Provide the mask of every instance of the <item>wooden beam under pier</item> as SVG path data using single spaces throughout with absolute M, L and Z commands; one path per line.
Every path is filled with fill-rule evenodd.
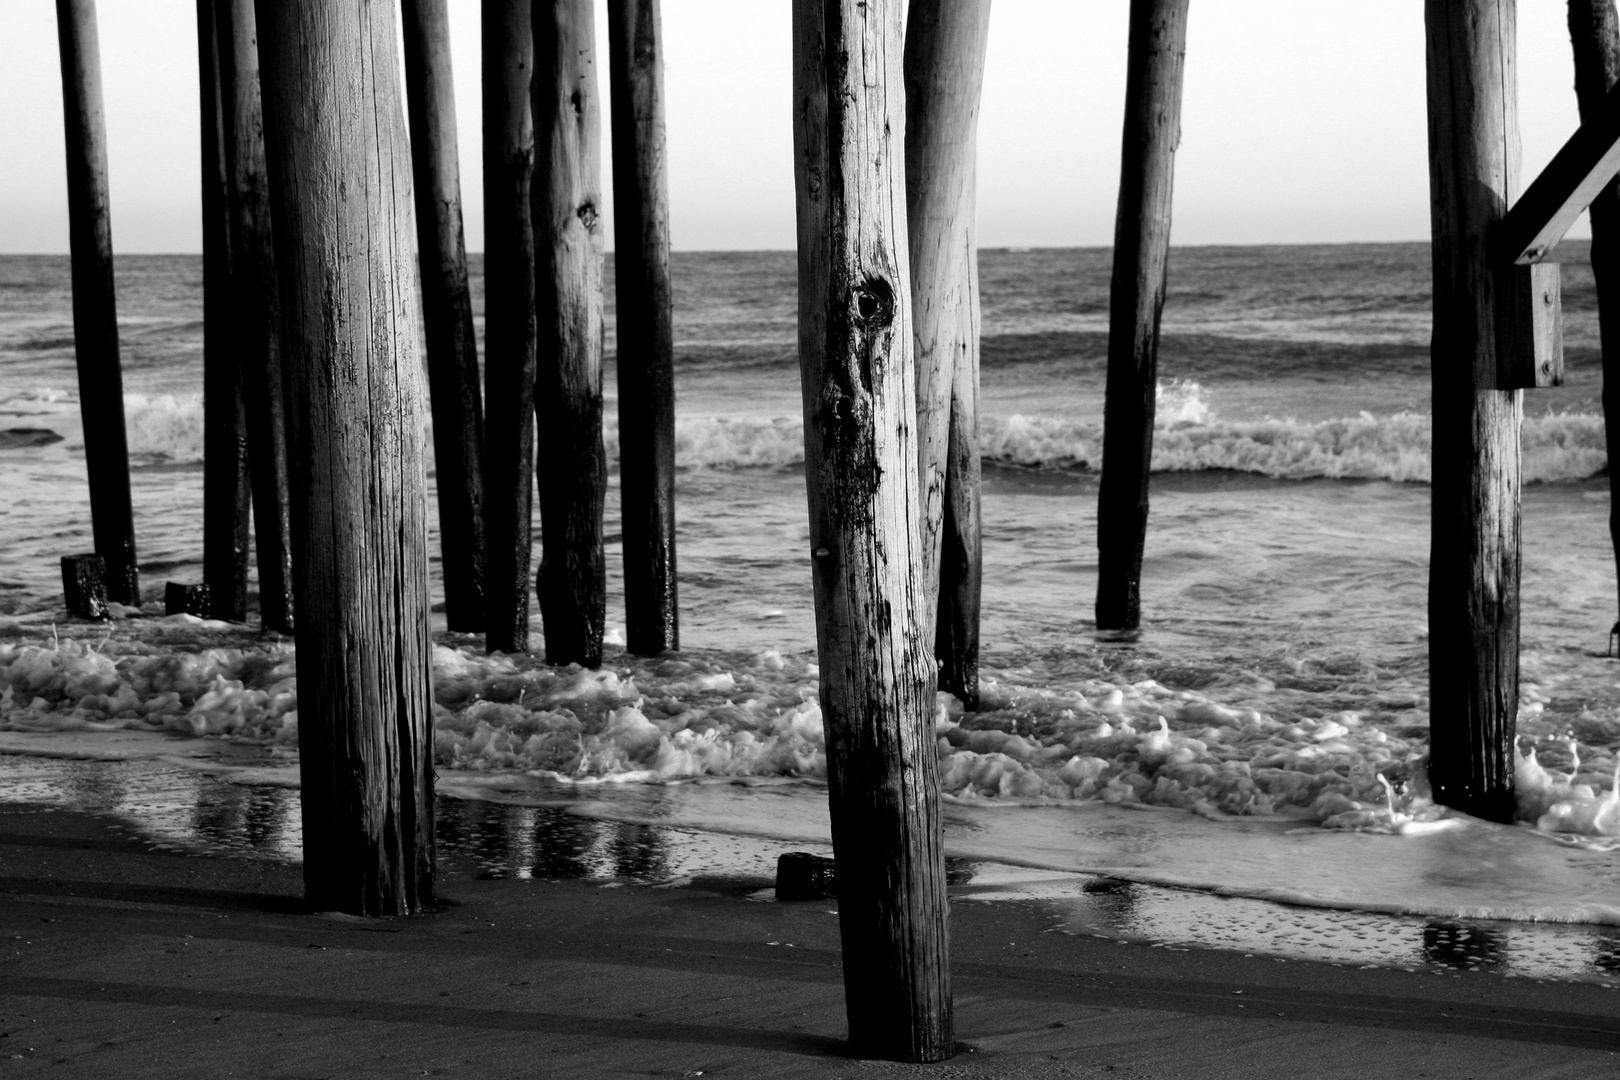
M 526 652 L 529 645 L 529 576 L 532 542 L 531 526 L 534 473 L 536 342 L 534 233 L 531 217 L 535 140 L 530 101 L 535 59 L 530 0 L 484 0 L 482 8 L 482 65 L 486 307 L 485 358 L 485 445 L 483 451 L 486 641 L 489 651 Z
M 1099 487 L 1097 535 L 1099 558 L 1095 617 L 1098 630 L 1135 631 L 1140 625 L 1140 582 L 1149 511 L 1149 488 L 1156 400 L 1160 318 L 1166 294 L 1175 151 L 1179 142 L 1183 73 L 1189 0 L 1132 0 L 1120 185 L 1110 295 L 1110 316 L 1102 475 Z
M 923 1062 L 943 1060 L 954 1053 L 942 823 L 933 727 L 935 668 L 918 615 L 922 602 L 911 303 L 900 134 L 905 128 L 900 0 L 794 0 L 793 101 L 799 280 L 799 350 L 802 373 L 812 572 L 847 1011 L 853 1051 L 864 1056 Z
M 978 706 L 979 618 L 981 587 L 980 458 L 977 425 L 979 378 L 979 304 L 976 235 L 976 135 L 990 8 L 990 0 L 912 0 L 908 12 L 904 62 L 907 95 L 906 188 L 915 349 L 922 597 L 918 625 L 933 632 L 933 652 L 939 664 L 938 684 L 972 709 Z
M 482 464 L 484 417 L 465 247 L 448 20 L 446 0 L 403 0 L 405 65 L 428 376 L 430 388 L 447 629 L 459 632 L 482 632 L 485 628 L 485 555 Z M 526 565 L 522 589 L 526 597 Z
M 666 165 L 660 0 L 610 0 L 608 7 L 610 100 L 616 245 L 616 294 L 620 464 L 627 649 L 648 656 L 679 647 L 678 587 L 676 574 L 674 357 L 669 259 L 670 241 Z
M 536 300 L 540 359 L 536 379 L 538 485 L 543 531 L 542 559 L 536 585 L 544 628 L 546 659 L 551 663 L 600 667 L 606 615 L 606 570 L 603 519 L 608 474 L 602 437 L 603 232 L 601 222 L 601 143 L 593 0 L 543 0 L 535 5 L 536 73 L 533 96 L 536 139 L 533 217 L 537 271 Z
M 1492 231 L 1492 243 L 1496 257 L 1503 262 L 1527 264 L 1545 261 L 1582 212 L 1620 172 L 1620 92 L 1610 90 L 1597 102 L 1589 91 L 1581 105 L 1583 122 Z
M 1620 181 L 1611 180 L 1596 196 L 1589 207 L 1592 236 L 1590 257 L 1597 297 L 1602 365 L 1602 390 L 1610 496 L 1609 528 L 1620 588 L 1620 463 L 1620 425 Z M 1620 21 L 1613 0 L 1569 0 L 1568 17 L 1574 60 L 1576 98 L 1583 122 L 1591 121 L 1605 105 L 1609 94 L 1620 81 Z
M 197 0 L 201 120 L 201 205 L 202 209 L 204 476 L 203 575 L 209 591 L 212 618 L 245 621 L 249 563 L 251 494 L 241 368 L 232 333 L 230 282 L 229 168 L 226 150 L 229 95 L 222 78 L 228 44 L 223 43 L 218 9 L 226 6 L 227 0 Z
M 105 560 L 107 598 L 130 606 L 140 604 L 139 577 L 135 543 L 115 297 L 106 137 L 95 0 L 56 0 L 63 91 L 75 347 L 95 549 Z
M 1499 361 L 1496 335 L 1498 295 L 1488 238 L 1515 195 L 1519 163 L 1515 81 L 1515 0 L 1426 0 L 1427 62 L 1434 321 L 1431 354 L 1433 376 L 1432 507 L 1429 612 L 1431 779 L 1437 801 L 1487 819 L 1507 821 L 1514 815 L 1513 753 L 1518 697 L 1522 391 L 1494 389 Z
M 432 718 L 425 480 L 421 450 L 423 415 L 408 162 L 392 0 L 276 0 L 257 7 L 265 126 L 287 374 L 298 617 L 300 774 L 306 895 L 313 908 L 365 915 L 397 915 L 423 911 L 434 903 Z
M 279 288 L 276 271 L 264 141 L 255 6 L 254 0 L 216 0 L 216 25 L 218 29 L 229 230 L 229 345 L 238 366 L 253 503 L 255 559 L 258 570 L 260 615 L 264 629 L 293 632 L 295 609 L 284 384 L 281 355 Z

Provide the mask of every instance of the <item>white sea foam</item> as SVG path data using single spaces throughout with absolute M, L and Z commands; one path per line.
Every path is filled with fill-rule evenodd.
M 127 393 L 125 397 L 126 432 L 129 451 L 132 456 L 184 462 L 201 462 L 203 447 L 203 410 L 201 394 L 155 394 Z
M 1334 827 L 1410 834 L 1433 829 L 1446 814 L 1431 803 L 1425 775 L 1427 732 L 1422 723 L 1372 724 L 1353 709 L 1322 717 L 1281 718 L 1147 680 L 1076 679 L 1065 685 L 1034 686 L 987 678 L 980 712 L 966 714 L 950 695 L 940 694 L 935 718 L 943 793 L 950 799 L 977 804 L 1097 802 L 1182 808 L 1208 817 L 1294 815 Z M 438 646 L 433 650 L 437 764 L 448 769 L 522 773 L 575 783 L 668 781 L 696 777 L 825 777 L 826 751 L 814 664 L 769 650 L 757 654 L 639 660 L 601 671 L 549 667 L 534 660 Z M 121 640 L 97 646 L 70 639 L 58 644 L 0 643 L 0 731 L 151 730 L 276 745 L 296 743 L 296 659 L 291 645 L 166 650 Z M 1520 817 L 1544 830 L 1573 836 L 1620 837 L 1613 746 L 1587 746 L 1564 774 L 1538 764 L 1533 749 L 1519 762 Z M 1524 732 L 1547 739 L 1552 732 L 1532 706 L 1520 719 Z
M 1167 380 L 1160 384 L 1152 469 L 1162 472 L 1229 470 L 1282 479 L 1341 479 L 1428 482 L 1432 421 L 1428 415 L 1408 412 L 1313 421 L 1278 419 L 1223 421 L 1213 409 L 1209 393 L 1193 380 Z M 680 416 L 677 421 L 677 462 L 682 468 L 723 469 L 794 466 L 803 461 L 803 426 L 800 417 Z M 981 416 L 981 454 L 986 464 L 1025 469 L 1067 471 L 1095 469 L 1101 466 L 1101 431 L 1095 424 L 1059 416 L 1014 414 Z M 1524 480 L 1550 482 L 1585 479 L 1600 473 L 1607 465 L 1603 418 L 1577 413 L 1528 418 L 1522 430 Z M 126 406 L 130 453 L 137 457 L 193 464 L 202 460 L 202 409 L 200 395 L 127 395 Z M 609 461 L 617 461 L 618 423 L 610 411 L 603 425 Z

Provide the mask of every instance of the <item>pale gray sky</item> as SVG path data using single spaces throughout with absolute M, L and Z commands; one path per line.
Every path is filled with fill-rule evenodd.
M 1193 0 L 1174 214 L 1174 242 L 1188 244 L 1424 239 L 1428 231 L 1422 6 L 1417 0 Z M 980 238 L 983 245 L 1107 245 L 1112 239 L 1124 81 L 1127 0 L 994 0 L 980 136 Z M 790 113 L 790 0 L 664 0 L 673 242 L 677 248 L 791 248 L 794 230 Z M 122 252 L 188 252 L 200 250 L 195 0 L 100 0 L 101 45 L 107 98 L 115 246 Z M 0 0 L 0 252 L 65 252 L 67 239 L 60 89 L 53 3 L 49 0 Z M 1577 124 L 1563 0 L 1524 0 L 1519 5 L 1519 89 L 1525 182 L 1546 162 Z M 477 0 L 451 0 L 468 244 L 481 250 Z M 598 11 L 599 48 L 605 69 L 605 13 Z

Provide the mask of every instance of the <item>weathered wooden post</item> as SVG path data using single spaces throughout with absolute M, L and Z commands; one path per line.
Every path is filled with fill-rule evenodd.
M 1098 587 L 1094 616 L 1098 630 L 1135 631 L 1140 625 L 1140 579 L 1149 512 L 1149 483 L 1155 414 L 1160 317 L 1166 294 L 1175 150 L 1179 142 L 1183 71 L 1189 0 L 1131 0 L 1121 173 L 1110 296 L 1110 317 L 1102 473 L 1098 507 Z
M 1620 463 L 1620 185 L 1611 181 L 1589 206 L 1591 230 L 1591 263 L 1597 295 L 1603 374 L 1602 391 L 1608 459 L 1613 463 Z M 1569 0 L 1568 19 L 1574 57 L 1575 87 L 1582 122 L 1593 122 L 1609 92 L 1620 79 L 1620 26 L 1613 0 Z M 1609 468 L 1611 544 L 1620 570 L 1620 465 Z M 1620 633 L 1620 620 L 1610 634 Z
M 485 357 L 485 444 L 482 455 L 484 500 L 486 644 L 490 651 L 521 652 L 528 650 L 529 613 L 528 600 L 534 467 L 536 346 L 535 241 L 530 214 L 535 145 L 531 103 L 535 51 L 529 0 L 484 0 L 482 8 L 482 66 L 486 312 Z
M 280 308 L 267 173 L 254 0 L 216 0 L 228 189 L 230 272 L 228 341 L 239 365 L 253 502 L 255 554 L 258 569 L 260 615 L 265 629 L 293 632 L 295 612 L 284 383 L 279 335 Z
M 451 59 L 446 0 L 403 0 L 406 81 L 433 430 L 447 628 L 456 632 L 479 632 L 485 629 L 484 575 L 485 567 L 482 456 L 484 427 L 477 354 L 465 250 Z M 526 567 L 522 591 L 526 597 Z
M 602 292 L 603 236 L 600 218 L 600 106 L 597 95 L 594 18 L 591 0 L 543 0 L 535 5 L 536 78 L 534 84 L 536 163 L 533 193 L 540 361 L 536 381 L 538 420 L 537 474 L 544 542 L 537 584 L 548 663 L 600 667 L 606 604 L 606 573 L 603 527 L 607 472 L 602 436 Z
M 616 256 L 617 357 L 622 525 L 628 651 L 651 656 L 679 647 L 675 519 L 675 424 L 669 218 L 666 171 L 663 77 L 659 0 L 611 0 L 608 6 L 609 62 Z
M 201 187 L 203 259 L 204 337 L 203 374 L 204 398 L 204 581 L 208 584 L 212 617 L 236 621 L 245 620 L 249 554 L 250 495 L 245 416 L 238 356 L 232 333 L 230 286 L 229 170 L 226 151 L 229 96 L 222 83 L 222 42 L 216 18 L 216 0 L 197 0 L 201 120 Z
M 1514 71 L 1515 0 L 1425 0 L 1434 297 L 1431 569 L 1429 589 L 1431 748 L 1430 776 L 1438 801 L 1487 819 L 1510 821 L 1513 813 L 1513 745 L 1517 713 L 1520 558 L 1520 391 L 1497 389 L 1497 299 L 1487 236 L 1516 193 L 1519 161 Z
M 975 216 L 977 122 L 991 0 L 912 0 L 908 13 L 904 60 L 907 112 L 905 162 L 916 367 L 918 472 L 921 503 L 922 606 L 917 617 L 923 630 L 933 629 L 939 684 L 974 709 L 978 702 L 979 612 L 981 590 L 980 465 L 977 425 L 979 377 L 979 308 Z
M 258 6 L 265 125 L 287 373 L 298 615 L 299 716 L 305 880 L 311 906 L 369 915 L 410 913 L 433 904 L 433 786 L 425 479 L 420 448 L 423 410 L 414 293 L 410 185 L 391 0 L 279 0 Z
M 105 559 L 97 554 L 84 554 L 75 556 L 64 556 L 60 558 L 64 588 L 64 600 L 68 613 L 73 617 L 101 620 L 108 619 L 106 588 L 104 583 Z
M 132 605 L 140 603 L 116 314 L 103 99 L 94 0 L 56 0 L 64 105 L 75 346 L 95 549 L 106 561 L 105 583 L 109 600 Z
M 805 405 L 806 465 L 822 708 L 828 743 L 830 804 L 837 874 L 847 1010 L 853 1048 L 862 1055 L 917 1061 L 943 1060 L 953 1054 L 946 892 L 933 718 L 935 669 L 918 613 L 923 603 L 912 330 L 901 134 L 905 126 L 900 0 L 794 0 L 794 123 L 799 265 L 799 345 Z

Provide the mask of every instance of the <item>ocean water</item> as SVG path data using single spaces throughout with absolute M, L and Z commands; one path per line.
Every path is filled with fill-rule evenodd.
M 1103 874 L 1122 889 L 1169 887 L 1340 911 L 1620 927 L 1620 800 L 1620 663 L 1605 654 L 1616 610 L 1593 291 L 1583 244 L 1565 245 L 1566 386 L 1526 394 L 1520 824 L 1502 827 L 1442 813 L 1426 799 L 1429 390 L 1426 244 L 1175 248 L 1165 315 L 1153 504 L 1143 580 L 1144 635 L 1135 643 L 1099 641 L 1091 621 L 1109 269 L 1106 249 L 983 252 L 984 702 L 976 714 L 942 694 L 937 718 L 951 855 L 1013 875 Z M 435 657 L 440 792 L 489 808 L 507 869 L 520 868 L 567 820 L 747 839 L 767 845 L 825 843 L 825 758 L 816 689 L 791 252 L 679 254 L 675 256 L 682 655 L 648 662 L 611 647 L 602 672 L 550 669 L 532 657 L 485 657 L 474 638 L 441 634 Z M 188 778 L 198 762 L 272 804 L 296 781 L 296 658 L 289 642 L 131 613 L 108 629 L 63 626 L 57 555 L 90 549 L 65 258 L 0 257 L 0 755 L 0 793 L 71 802 L 50 759 L 161 759 Z M 118 277 L 136 520 L 145 590 L 201 576 L 201 304 L 198 258 L 122 257 Z M 264 851 L 296 852 L 297 816 L 281 811 L 258 829 Z M 616 546 L 610 544 L 610 627 L 623 601 Z M 1613 941 L 1580 944 L 1612 975 Z M 170 783 L 168 798 L 202 800 L 196 779 Z M 618 518 L 616 475 L 607 508 L 610 538 Z

